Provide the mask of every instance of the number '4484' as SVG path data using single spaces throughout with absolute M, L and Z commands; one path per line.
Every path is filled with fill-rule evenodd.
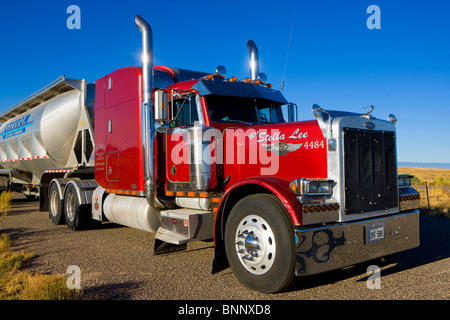
M 307 142 L 304 144 L 304 147 L 307 149 L 314 149 L 323 148 L 325 147 L 325 143 L 324 140 L 315 140 L 317 141 L 313 141 Z

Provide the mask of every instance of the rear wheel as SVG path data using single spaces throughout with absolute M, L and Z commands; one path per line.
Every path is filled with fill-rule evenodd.
M 49 217 L 53 224 L 57 225 L 64 224 L 65 220 L 64 216 L 63 203 L 60 191 L 56 183 L 53 183 L 49 191 Z
M 294 233 L 293 225 L 285 209 L 275 196 L 267 194 L 258 194 L 249 196 L 239 201 L 232 209 L 225 228 L 225 247 L 229 263 L 237 279 L 250 289 L 266 293 L 272 293 L 284 290 L 290 286 L 294 281 L 295 254 Z
M 72 183 L 66 186 L 64 201 L 64 206 L 65 220 L 67 225 L 70 229 L 74 231 L 84 229 L 87 225 L 89 221 L 89 213 L 87 205 L 82 205 L 75 187 Z

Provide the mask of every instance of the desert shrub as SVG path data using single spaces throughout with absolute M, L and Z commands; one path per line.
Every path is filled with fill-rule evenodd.
M 411 180 L 411 184 L 414 185 L 418 185 L 423 184 L 425 183 L 421 181 L 418 177 L 414 176 Z

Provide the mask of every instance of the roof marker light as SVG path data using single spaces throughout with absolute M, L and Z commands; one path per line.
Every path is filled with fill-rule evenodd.
M 235 82 L 239 79 L 238 78 L 234 76 L 232 77 L 227 79 L 224 81 L 231 82 Z
M 226 69 L 224 66 L 220 65 L 218 66 L 217 66 L 216 70 L 215 75 L 222 79 L 225 79 L 227 70 Z
M 397 119 L 395 116 L 396 115 L 390 114 L 388 118 L 388 121 L 395 125 L 398 120 Z
M 258 78 L 260 80 L 261 84 L 265 85 L 267 82 L 267 75 L 264 73 L 259 73 Z

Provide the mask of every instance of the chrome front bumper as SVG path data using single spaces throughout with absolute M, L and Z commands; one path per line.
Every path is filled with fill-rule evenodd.
M 296 248 L 296 268 L 295 274 L 299 276 L 310 275 L 341 268 L 417 247 L 420 243 L 419 232 L 419 210 L 391 216 L 352 222 L 342 223 L 330 226 L 300 229 L 295 230 Z

